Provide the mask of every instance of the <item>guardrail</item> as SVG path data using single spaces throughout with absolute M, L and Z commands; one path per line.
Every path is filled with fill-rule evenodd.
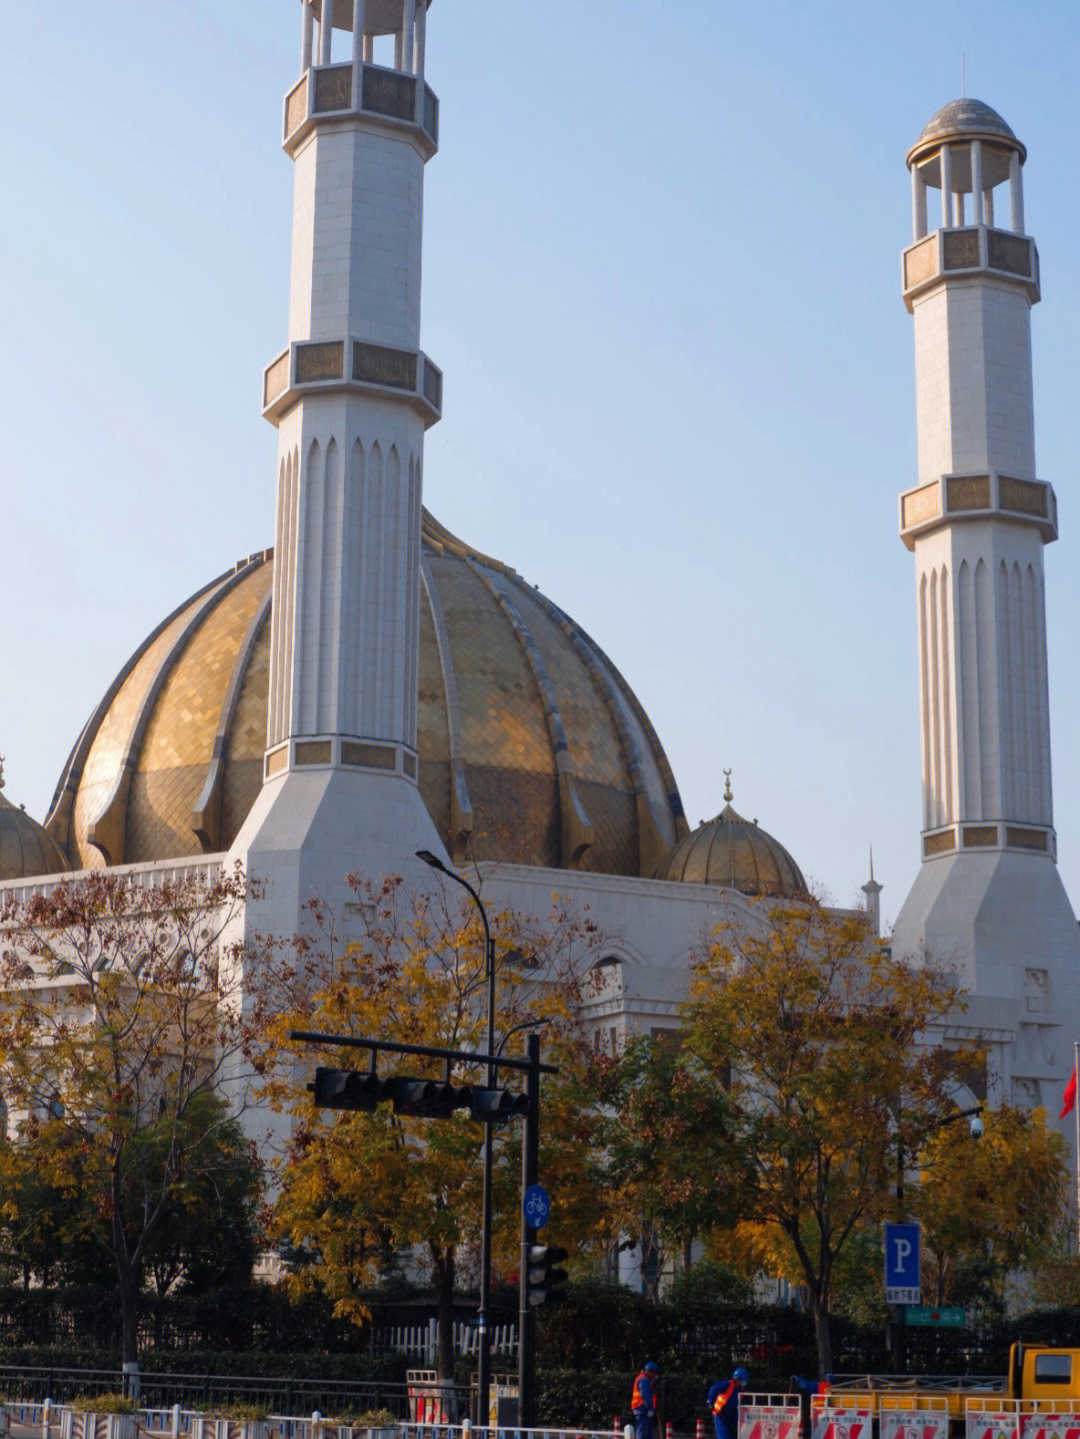
M 400 1424 L 372 1429 L 368 1426 L 343 1426 L 315 1411 L 311 1416 L 268 1415 L 267 1420 L 243 1425 L 243 1429 L 260 1430 L 265 1421 L 271 1439 L 344 1439 L 347 1435 L 402 1439 L 612 1439 L 612 1430 L 571 1429 L 534 1426 L 529 1428 L 472 1426 L 467 1419 L 459 1424 Z M 59 1439 L 65 1414 L 71 1414 L 70 1406 L 12 1399 L 0 1406 L 7 1412 L 11 1434 L 28 1439 Z M 185 1410 L 175 1405 L 168 1408 L 140 1409 L 136 1416 L 136 1432 L 148 1439 L 181 1439 L 196 1427 L 196 1421 L 205 1417 L 201 1411 Z M 241 1430 L 239 1425 L 229 1424 L 230 1435 Z

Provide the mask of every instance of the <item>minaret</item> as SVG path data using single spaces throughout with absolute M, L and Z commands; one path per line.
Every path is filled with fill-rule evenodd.
M 334 886 L 357 867 L 373 875 L 396 869 L 420 847 L 443 852 L 416 786 L 421 503 L 424 432 L 440 418 L 442 374 L 419 348 L 424 165 L 436 152 L 438 106 L 424 79 L 427 0 L 302 0 L 301 75 L 284 102 L 284 149 L 295 164 L 289 345 L 264 371 L 263 414 L 278 428 L 277 511 L 270 650 L 268 731 L 262 791 L 233 848 L 252 871 L 281 881 L 301 853 L 298 897 Z
M 1057 1082 L 1055 1003 L 1070 1003 L 1078 968 L 1076 923 L 1057 871 L 1052 811 L 1043 546 L 1058 537 L 1055 491 L 1036 475 L 1029 310 L 1040 298 L 1038 254 L 1024 227 L 1022 174 L 1027 151 L 999 115 L 980 101 L 953 101 L 934 116 L 907 157 L 913 187 L 913 242 L 903 253 L 903 297 L 915 324 L 918 484 L 900 496 L 900 534 L 916 565 L 923 805 L 922 867 L 893 930 L 894 955 L 956 966 L 968 992 L 1001 1000 L 1020 1021 L 1018 1043 L 1006 1067 L 1029 1099 L 1042 1081 Z

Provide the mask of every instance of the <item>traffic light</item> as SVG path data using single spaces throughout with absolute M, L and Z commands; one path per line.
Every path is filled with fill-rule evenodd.
M 392 1087 L 388 1096 L 393 1099 L 394 1114 L 416 1117 L 446 1118 L 450 1116 L 453 1110 L 470 1106 L 471 1086 L 456 1086 L 450 1083 L 430 1080 L 420 1080 L 397 1077 L 389 1082 Z
M 369 1072 L 317 1067 L 314 1082 L 309 1088 L 313 1091 L 315 1106 L 335 1109 L 373 1111 L 380 1102 L 390 1097 L 386 1087 L 389 1081 L 385 1078 Z
M 417 1079 L 399 1075 L 383 1076 L 370 1072 L 319 1067 L 309 1088 L 313 1093 L 315 1106 L 334 1109 L 373 1112 L 381 1102 L 393 1102 L 394 1114 L 410 1117 L 447 1118 L 457 1109 L 469 1109 L 474 1119 L 495 1121 L 509 1119 L 527 1114 L 527 1095 L 500 1089 L 466 1085 L 455 1085 L 447 1081 Z
M 381 1102 L 392 1102 L 395 1114 L 414 1117 L 446 1118 L 456 1109 L 469 1107 L 473 1090 L 471 1086 L 456 1086 L 444 1081 L 416 1079 L 398 1075 L 384 1076 L 369 1072 L 318 1067 L 311 1087 L 316 1107 L 373 1112 Z
M 503 1089 L 475 1087 L 471 1091 L 469 1106 L 473 1118 L 483 1120 L 503 1120 L 525 1115 L 528 1110 L 528 1098 L 524 1092 L 515 1094 Z
M 558 1288 L 567 1280 L 567 1271 L 556 1267 L 568 1258 L 567 1249 L 555 1246 L 534 1244 L 529 1246 L 525 1273 L 526 1301 L 529 1306 L 534 1308 L 558 1298 Z

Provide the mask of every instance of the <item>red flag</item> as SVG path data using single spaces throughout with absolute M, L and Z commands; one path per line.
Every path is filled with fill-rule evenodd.
M 1064 1090 L 1062 1098 L 1062 1107 L 1058 1117 L 1063 1120 L 1072 1111 L 1076 1102 L 1077 1092 L 1077 1070 L 1075 1066 Z

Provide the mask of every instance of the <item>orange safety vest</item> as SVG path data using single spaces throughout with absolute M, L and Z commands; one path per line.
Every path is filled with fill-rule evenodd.
M 651 1377 L 643 1370 L 636 1377 L 634 1381 L 631 1403 L 631 1411 L 648 1407 L 641 1390 L 641 1382 L 644 1378 L 649 1385 L 651 1391 Z
M 714 1402 L 712 1411 L 714 1415 L 719 1415 L 736 1391 L 736 1381 L 732 1378 L 723 1392 L 719 1394 Z

